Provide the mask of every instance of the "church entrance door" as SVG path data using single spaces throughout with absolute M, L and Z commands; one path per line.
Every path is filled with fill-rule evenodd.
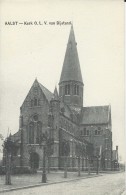
M 35 152 L 34 152 L 30 154 L 30 165 L 32 169 L 36 169 L 39 168 L 39 155 Z

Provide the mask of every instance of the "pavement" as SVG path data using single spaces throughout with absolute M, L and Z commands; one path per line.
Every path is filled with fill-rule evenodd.
M 51 183 L 49 183 L 45 185 L 40 185 L 35 187 L 23 189 L 25 188 L 23 188 L 17 191 L 17 190 L 2 192 L 2 194 L 9 195 L 33 195 L 37 194 L 52 195 L 95 195 L 125 195 L 125 177 L 124 172 L 118 173 L 116 171 L 116 174 L 103 174 L 102 176 L 96 177 L 91 176 L 93 177 L 87 179 L 87 177 L 82 177 L 79 179 L 78 180 L 76 179 L 77 177 L 72 180 L 67 180 L 67 179 L 63 181 L 60 180 L 58 184 L 56 184 L 56 182 L 51 185 Z M 57 173 L 57 175 L 59 174 L 61 178 L 61 174 L 63 173 Z M 56 178 L 55 176 L 56 174 L 51 173 Z M 71 174 L 67 176 L 71 177 L 69 176 L 73 174 L 68 173 Z
M 0 176 L 0 193 L 17 190 L 30 188 L 32 187 L 36 187 L 41 186 L 54 184 L 59 183 L 74 181 L 82 179 L 85 179 L 94 177 L 103 176 L 100 174 L 92 173 L 89 175 L 88 173 L 82 172 L 81 171 L 81 176 L 78 176 L 78 172 L 68 172 L 67 174 L 67 178 L 64 178 L 64 172 L 62 171 L 54 171 L 47 174 L 47 183 L 42 183 L 42 173 L 41 171 L 36 174 L 30 174 L 16 175 L 12 175 L 11 178 L 11 185 L 5 185 L 5 176 Z

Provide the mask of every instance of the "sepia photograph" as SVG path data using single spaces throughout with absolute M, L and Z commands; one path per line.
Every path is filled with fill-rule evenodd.
M 31 195 L 35 194 L 54 195 L 125 195 L 125 125 L 124 114 L 125 110 L 124 97 L 124 6 L 124 1 L 120 0 L 55 0 L 54 1 L 48 0 L 1 0 L 0 3 L 0 106 L 0 194 L 11 195 Z

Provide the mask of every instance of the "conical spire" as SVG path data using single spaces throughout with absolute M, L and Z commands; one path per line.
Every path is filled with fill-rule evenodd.
M 77 44 L 75 40 L 74 29 L 73 31 L 73 26 L 72 24 L 69 37 L 67 47 L 65 56 L 63 66 L 61 75 L 60 79 L 60 83 L 64 81 L 78 81 L 82 83 L 83 83 L 83 81 L 81 73 L 80 65 L 78 55 L 77 48 Z

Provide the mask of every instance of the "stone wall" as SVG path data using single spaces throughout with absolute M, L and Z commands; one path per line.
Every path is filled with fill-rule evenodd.
M 112 133 L 110 128 L 108 128 L 108 124 L 95 124 L 97 125 L 91 124 L 93 125 L 81 125 L 80 128 L 80 133 L 83 138 L 92 143 L 93 143 L 94 147 L 94 155 L 97 155 L 97 150 L 101 151 L 101 167 L 104 169 L 111 169 L 112 153 Z M 85 135 L 85 133 L 87 130 L 87 135 Z

